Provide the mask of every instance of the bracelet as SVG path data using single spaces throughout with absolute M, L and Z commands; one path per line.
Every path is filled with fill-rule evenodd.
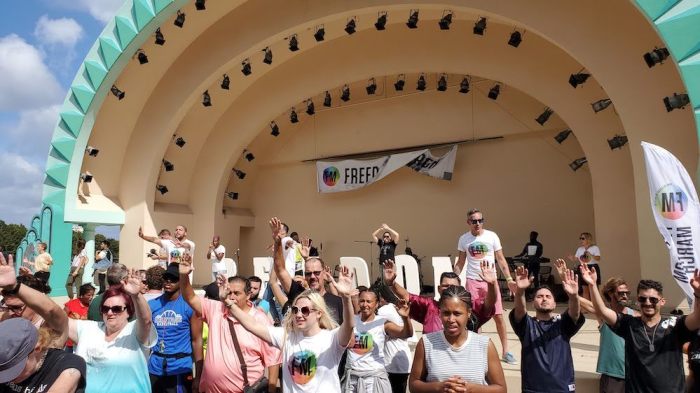
M 18 281 L 14 287 L 12 289 L 8 290 L 3 289 L 2 292 L 3 296 L 11 295 L 15 295 L 17 294 L 22 283 Z
M 516 281 L 510 276 L 507 276 L 506 279 L 507 282 L 512 282 Z

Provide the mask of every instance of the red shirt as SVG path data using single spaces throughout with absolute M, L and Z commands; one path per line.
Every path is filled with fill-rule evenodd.
M 68 317 L 73 319 L 86 320 L 88 312 L 89 305 L 85 305 L 77 298 L 69 301 L 65 303 L 65 307 L 68 311 Z M 73 343 L 69 338 L 66 342 L 66 347 L 73 347 Z

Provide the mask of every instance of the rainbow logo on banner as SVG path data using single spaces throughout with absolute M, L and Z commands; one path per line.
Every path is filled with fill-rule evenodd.
M 309 382 L 315 376 L 317 369 L 317 356 L 312 351 L 306 350 L 295 352 L 289 359 L 288 367 L 292 380 L 297 384 L 303 385 Z
M 323 171 L 323 180 L 325 185 L 329 187 L 331 187 L 335 186 L 338 181 L 340 177 L 340 172 L 337 167 L 331 166 L 326 168 Z
M 672 183 L 664 186 L 656 192 L 655 199 L 655 207 L 658 213 L 664 218 L 668 220 L 677 220 L 684 216 L 688 206 L 688 198 L 681 188 Z

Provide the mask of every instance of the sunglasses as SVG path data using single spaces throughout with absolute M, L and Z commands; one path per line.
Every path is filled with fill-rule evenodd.
M 469 221 L 473 224 L 482 223 L 484 223 L 484 219 L 482 218 L 480 219 L 472 219 Z
M 304 317 L 308 317 L 311 311 L 317 311 L 314 309 L 312 309 L 306 306 L 304 306 L 300 308 L 296 306 L 292 306 L 291 309 L 292 315 L 296 315 L 297 313 L 301 311 L 301 312 Z
M 660 299 L 656 297 L 652 297 L 640 296 L 637 299 L 638 303 L 643 304 L 644 304 L 648 301 L 647 300 L 653 305 L 657 305 L 660 300 Z
M 580 237 L 579 240 L 586 240 L 586 238 L 584 237 Z
M 112 311 L 113 314 L 120 314 L 126 310 L 126 306 L 102 306 L 101 309 L 101 313 L 104 314 L 108 314 L 109 311 Z
M 16 305 L 12 305 L 2 304 L 0 307 L 10 311 L 11 312 L 17 314 L 21 314 L 24 310 L 26 307 L 26 305 L 20 305 L 22 306 Z
M 313 275 L 319 277 L 322 275 L 323 271 L 305 271 L 304 275 L 307 277 L 309 277 Z
M 630 294 L 630 292 L 628 291 L 618 291 L 615 293 L 619 296 L 629 296 Z

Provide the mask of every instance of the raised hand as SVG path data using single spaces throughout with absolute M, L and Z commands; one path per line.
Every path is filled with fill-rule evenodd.
M 396 305 L 397 311 L 400 316 L 405 317 L 409 317 L 410 308 L 410 304 L 411 303 L 406 300 L 402 299 L 400 299 Z
M 304 258 L 308 258 L 309 257 L 310 249 L 310 240 L 307 236 L 301 238 L 301 253 Z
M 275 243 L 281 242 L 282 236 L 281 234 L 282 230 L 282 222 L 276 217 L 274 217 L 270 219 L 269 224 L 271 230 L 273 241 L 274 239 Z
M 515 277 L 516 288 L 520 290 L 524 290 L 529 287 L 533 279 L 529 275 L 528 270 L 522 266 L 518 266 L 516 270 L 516 279 Z
M 388 259 L 384 262 L 383 269 L 383 271 L 384 281 L 387 286 L 392 286 L 396 278 L 396 273 L 394 260 Z
M 127 275 L 123 281 L 122 280 L 124 290 L 131 296 L 136 296 L 140 294 L 141 286 L 141 277 L 138 271 L 133 268 L 129 270 Z
M 495 284 L 497 281 L 497 274 L 495 269 L 495 265 L 490 264 L 488 261 L 483 260 L 481 263 L 481 271 L 477 272 L 482 280 L 490 284 Z
M 690 280 L 690 284 L 693 289 L 696 298 L 700 297 L 700 271 L 699 269 L 695 269 L 693 276 Z
M 16 284 L 16 278 L 14 265 L 13 260 L 11 254 L 8 261 L 6 260 L 0 251 L 0 288 L 10 290 L 14 288 Z
M 184 260 L 184 257 L 183 260 L 179 263 L 178 268 L 180 276 L 181 275 L 189 275 L 193 270 L 192 263 L 191 265 L 191 260 L 189 261 Z
M 218 289 L 218 296 L 220 301 L 224 302 L 228 299 L 230 292 L 226 276 L 223 274 L 217 274 L 216 278 L 216 282 Z
M 139 226 L 138 233 L 139 238 L 143 238 L 144 235 L 143 230 L 141 226 Z
M 555 270 L 560 278 L 563 280 L 567 270 L 567 266 L 565 261 L 561 258 L 557 258 L 554 263 L 555 267 Z
M 331 270 L 329 266 L 325 266 L 323 269 L 322 277 L 324 281 L 330 283 L 333 277 L 332 276 Z
M 578 296 L 578 276 L 573 271 L 567 269 L 566 273 L 562 278 L 562 283 L 564 291 L 570 296 Z
M 586 263 L 581 263 L 580 266 L 581 277 L 584 282 L 589 285 L 596 285 L 597 279 L 597 273 L 595 269 L 590 269 Z
M 350 297 L 359 293 L 354 284 L 353 278 L 354 274 L 349 270 L 347 266 L 342 266 L 339 275 L 338 280 L 332 279 L 331 283 L 336 289 L 339 295 L 343 296 Z

